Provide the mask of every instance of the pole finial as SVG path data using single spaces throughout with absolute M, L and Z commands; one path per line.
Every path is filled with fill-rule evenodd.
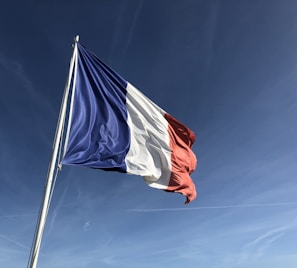
M 74 40 L 77 44 L 79 41 L 79 35 L 76 35 L 74 39 Z

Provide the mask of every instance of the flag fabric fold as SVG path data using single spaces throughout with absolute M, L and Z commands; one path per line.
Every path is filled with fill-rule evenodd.
M 196 198 L 196 189 L 190 175 L 195 169 L 197 161 L 194 153 L 191 148 L 195 140 L 195 135 L 191 130 L 158 106 L 127 81 L 105 64 L 82 45 L 78 42 L 77 70 L 69 137 L 66 151 L 61 164 L 83 166 L 111 171 L 117 171 L 142 176 L 144 180 L 149 186 L 171 192 L 181 193 L 187 197 L 186 204 Z

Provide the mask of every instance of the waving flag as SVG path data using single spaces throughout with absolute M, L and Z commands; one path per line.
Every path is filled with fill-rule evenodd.
M 84 47 L 78 43 L 77 73 L 72 106 L 72 114 L 70 124 L 70 132 L 66 150 L 62 164 L 84 166 L 106 170 L 112 170 L 142 176 L 149 186 L 171 192 L 179 192 L 187 197 L 186 204 L 196 198 L 195 186 L 189 175 L 196 169 L 196 158 L 191 148 L 196 138 L 192 131 L 159 107 L 128 82 L 110 68 Z

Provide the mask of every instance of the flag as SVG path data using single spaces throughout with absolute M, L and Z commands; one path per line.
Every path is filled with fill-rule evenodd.
M 72 110 L 69 137 L 62 164 L 83 166 L 110 171 L 115 171 L 142 176 L 144 180 L 149 186 L 166 191 L 181 193 L 187 197 L 186 204 L 196 198 L 196 190 L 193 182 L 189 175 L 195 170 L 197 159 L 191 148 L 195 140 L 195 134 L 187 127 L 159 107 L 136 88 L 104 63 L 82 45 L 78 43 L 76 83 L 73 94 Z

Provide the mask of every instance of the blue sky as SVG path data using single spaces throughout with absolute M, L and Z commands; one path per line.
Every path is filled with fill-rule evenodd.
M 198 158 L 197 171 L 192 175 L 199 197 L 186 207 L 183 196 L 164 192 L 147 187 L 140 177 L 76 167 L 64 167 L 57 180 L 43 238 L 38 267 L 48 268 L 83 267 L 122 268 L 157 267 L 258 268 L 295 268 L 297 261 L 297 191 L 296 187 L 297 171 L 297 89 L 297 2 L 292 0 L 226 1 L 169 0 L 91 1 L 28 1 L 4 0 L 0 12 L 0 118 L 1 122 L 0 201 L 0 267 L 26 268 L 41 200 L 62 96 L 72 52 L 71 44 L 75 35 L 79 33 L 81 42 L 99 57 L 163 108 L 191 128 L 198 136 L 193 148 Z

